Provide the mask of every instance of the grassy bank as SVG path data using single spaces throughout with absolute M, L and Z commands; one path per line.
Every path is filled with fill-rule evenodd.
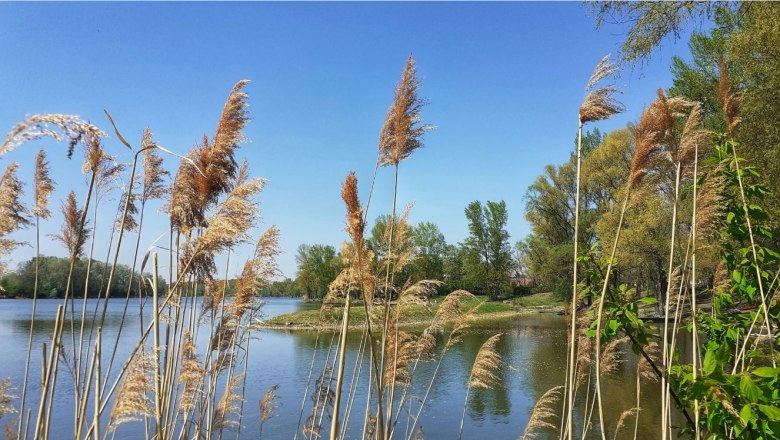
M 472 300 L 464 301 L 461 307 L 464 312 L 475 308 L 474 319 L 479 320 L 513 316 L 527 313 L 554 312 L 562 310 L 562 303 L 556 300 L 551 293 L 541 293 L 505 301 L 488 301 L 487 296 L 479 296 Z M 320 326 L 337 328 L 343 313 L 342 304 L 326 305 L 318 310 L 307 310 L 277 316 L 264 322 L 261 327 L 270 328 L 311 328 Z M 400 323 L 405 326 L 426 324 L 431 320 L 444 297 L 438 297 L 433 299 L 428 308 L 421 305 L 413 305 L 407 308 L 402 317 Z M 354 328 L 361 327 L 365 321 L 365 313 L 363 304 L 353 304 L 350 310 L 349 325 Z

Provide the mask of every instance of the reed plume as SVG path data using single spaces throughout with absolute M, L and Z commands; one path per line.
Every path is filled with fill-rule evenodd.
M 610 55 L 606 55 L 598 64 L 590 77 L 585 89 L 585 97 L 579 111 L 580 124 L 611 118 L 610 117 L 625 110 L 624 106 L 614 97 L 620 90 L 615 86 L 610 84 L 597 88 L 595 87 L 604 80 L 612 76 L 618 71 L 618 67 L 610 61 Z
M 278 398 L 275 393 L 275 392 L 279 387 L 278 383 L 269 388 L 259 402 L 259 415 L 260 427 L 259 438 L 262 438 L 263 427 L 265 423 L 277 410 L 277 402 Z
M 741 100 L 738 92 L 733 89 L 725 60 L 721 57 L 719 61 L 719 79 L 716 92 L 717 99 L 720 101 L 729 134 L 733 136 L 734 131 L 741 120 L 739 116 L 741 104 Z
M 204 135 L 202 139 L 181 163 L 174 179 L 171 198 L 167 207 L 173 227 L 184 231 L 197 227 L 206 226 L 206 212 L 210 206 L 216 204 L 220 195 L 230 191 L 240 170 L 235 159 L 235 152 L 243 138 L 242 131 L 248 121 L 248 95 L 242 90 L 249 82 L 243 79 L 237 83 L 229 94 L 218 123 L 215 135 L 211 141 Z
M 608 375 L 617 372 L 622 366 L 625 361 L 622 350 L 623 347 L 628 340 L 628 336 L 624 336 L 619 338 L 615 338 L 606 345 L 603 352 L 601 360 L 601 373 Z
M 278 401 L 278 397 L 275 393 L 279 387 L 278 383 L 269 388 L 263 396 L 259 401 L 259 415 L 261 427 L 276 411 Z
M 151 199 L 160 199 L 165 195 L 166 189 L 163 183 L 164 177 L 169 175 L 170 173 L 162 168 L 163 160 L 154 147 L 156 144 L 152 133 L 148 128 L 143 131 L 141 146 L 143 153 L 142 163 L 144 172 L 143 177 L 143 187 L 141 195 L 142 204 Z
M 484 342 L 480 348 L 471 369 L 467 385 L 467 390 L 460 424 L 459 439 L 462 438 L 463 427 L 465 418 L 466 407 L 470 392 L 473 388 L 491 389 L 498 385 L 499 378 L 493 371 L 497 371 L 501 364 L 501 358 L 497 349 L 497 345 L 500 339 L 503 334 L 499 333 L 491 337 Z
M 425 438 L 423 428 L 422 426 L 418 426 L 418 428 L 415 432 L 414 437 L 413 435 L 412 440 L 425 440 Z
M 625 426 L 626 418 L 634 416 L 638 416 L 639 412 L 642 409 L 638 407 L 634 407 L 622 412 L 618 420 L 613 437 L 613 440 L 617 440 L 619 438 L 618 435 L 620 431 Z
M 658 377 L 650 361 L 644 356 L 639 356 L 637 367 L 637 375 L 643 379 L 650 381 L 657 381 Z M 651 358 L 654 363 L 659 363 L 660 349 L 658 342 L 652 341 L 644 347 L 645 353 Z
M 28 225 L 30 222 L 27 217 L 28 211 L 21 201 L 21 197 L 23 193 L 23 184 L 17 177 L 16 173 L 18 168 L 18 164 L 14 162 L 7 167 L 0 181 L 0 256 L 8 253 L 18 246 L 25 243 L 7 238 L 10 234 L 19 229 Z M 2 272 L 2 266 L 0 266 L 0 272 Z
M 62 212 L 64 219 L 64 223 L 61 229 L 61 233 L 57 235 L 51 235 L 52 238 L 62 243 L 68 251 L 69 258 L 74 261 L 82 256 L 87 237 L 91 231 L 88 225 L 89 221 L 85 219 L 84 226 L 81 226 L 81 219 L 83 215 L 83 210 L 78 207 L 75 194 L 72 190 L 67 197 L 67 202 L 63 203 L 62 208 Z
M 537 401 L 532 409 L 531 416 L 521 437 L 520 440 L 531 440 L 537 438 L 538 431 L 542 429 L 555 429 L 556 425 L 552 422 L 557 416 L 556 407 L 563 391 L 564 386 L 556 386 L 545 392 Z
M 217 207 L 215 213 L 208 218 L 208 226 L 196 242 L 195 247 L 198 251 L 209 253 L 219 253 L 248 240 L 249 236 L 249 231 L 253 225 L 258 213 L 258 204 L 251 198 L 264 189 L 264 179 L 258 178 L 248 179 L 248 166 L 245 160 L 240 169 L 233 188 L 226 197 Z
M 10 394 L 11 388 L 10 383 L 10 378 L 6 377 L 0 381 L 0 417 L 1 419 L 4 415 L 17 413 L 12 404 L 13 400 L 16 397 Z
M 472 366 L 468 384 L 469 388 L 482 388 L 487 389 L 494 388 L 498 383 L 499 379 L 495 372 L 501 365 L 501 355 L 499 355 L 497 345 L 503 334 L 499 333 L 490 337 L 482 346 L 477 353 L 477 357 L 474 361 L 474 365 Z
M 64 137 L 68 139 L 67 157 L 70 158 L 76 145 L 80 142 L 94 141 L 107 135 L 93 124 L 81 120 L 78 116 L 59 114 L 31 115 L 15 126 L 9 133 L 6 138 L 0 146 L 0 157 L 23 144 L 28 142 L 47 137 L 60 141 Z
M 701 123 L 702 113 L 700 104 L 697 103 L 692 105 L 691 110 L 687 117 L 685 125 L 681 134 L 679 146 L 678 162 L 683 166 L 683 175 L 689 177 L 691 173 L 693 160 L 699 146 L 699 151 L 703 151 L 703 148 L 709 141 L 711 134 L 710 132 L 702 128 Z
M 417 149 L 423 147 L 422 136 L 434 126 L 422 124 L 420 112 L 426 101 L 418 96 L 420 81 L 417 76 L 414 58 L 410 56 L 395 91 L 395 96 L 392 104 L 389 109 L 380 134 L 379 147 L 379 162 L 382 166 L 395 165 L 408 158 Z
M 240 408 L 239 404 L 242 400 L 238 390 L 240 387 L 243 374 L 238 374 L 230 379 L 215 409 L 213 427 L 216 429 L 236 429 L 239 422 L 231 418 L 239 413 Z
M 143 417 L 153 417 L 155 413 L 153 404 L 148 394 L 153 393 L 153 377 L 155 368 L 153 356 L 142 354 L 135 357 L 131 363 L 123 382 L 119 389 L 110 415 L 109 432 L 114 430 L 121 424 L 126 422 L 142 420 Z
M 205 378 L 205 370 L 198 356 L 191 332 L 187 331 L 183 333 L 181 349 L 181 365 L 178 378 L 178 383 L 184 386 L 181 394 L 178 408 L 179 412 L 188 413 L 193 409 L 197 400 L 197 396 Z
M 47 219 L 51 216 L 48 207 L 49 197 L 54 189 L 54 183 L 49 174 L 49 165 L 44 150 L 40 149 L 36 157 L 34 180 L 34 189 L 35 205 L 32 211 L 34 215 L 42 219 Z

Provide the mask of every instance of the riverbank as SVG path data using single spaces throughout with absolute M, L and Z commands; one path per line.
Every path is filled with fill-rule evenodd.
M 487 297 L 481 296 L 463 303 L 461 308 L 464 312 L 476 308 L 471 319 L 476 322 L 504 319 L 530 314 L 547 313 L 559 313 L 563 311 L 563 303 L 554 299 L 552 293 L 541 293 L 504 301 L 488 301 Z M 258 324 L 258 328 L 271 329 L 299 330 L 324 329 L 336 329 L 340 327 L 340 321 L 343 315 L 343 306 L 339 305 L 328 305 L 326 309 L 304 310 L 277 316 Z M 410 306 L 404 313 L 399 322 L 402 327 L 426 326 L 430 323 L 444 297 L 436 297 L 428 307 L 417 305 Z M 353 304 L 350 311 L 348 324 L 350 328 L 358 329 L 363 327 L 365 322 L 365 310 L 362 303 Z

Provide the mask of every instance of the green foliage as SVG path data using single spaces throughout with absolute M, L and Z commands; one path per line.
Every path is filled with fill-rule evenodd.
M 41 256 L 39 267 L 39 284 L 38 291 L 39 297 L 46 298 L 64 297 L 70 266 L 70 260 L 65 258 Z M 17 270 L 0 278 L 0 284 L 8 296 L 25 297 L 32 297 L 34 288 L 35 276 L 35 258 L 20 264 Z M 96 260 L 92 260 L 89 279 L 88 296 L 93 297 L 100 295 L 105 295 L 105 286 L 111 266 Z M 128 266 L 120 264 L 115 270 L 109 295 L 113 297 L 125 297 L 131 277 L 131 271 Z M 80 259 L 75 263 L 72 280 L 72 287 L 77 297 L 83 296 L 88 260 Z M 133 280 L 133 296 L 137 296 L 140 274 L 136 273 Z M 161 277 L 157 283 L 164 288 L 167 284 Z M 144 285 L 142 295 L 149 294 L 148 285 Z M 152 277 L 149 273 L 144 277 Z
M 466 284 L 472 286 L 472 290 L 489 295 L 494 300 L 501 294 L 509 291 L 509 272 L 512 262 L 512 258 L 509 243 L 509 234 L 506 230 L 508 217 L 505 201 L 495 202 L 487 201 L 484 207 L 479 201 L 474 201 L 466 207 L 465 212 L 469 225 L 470 234 L 463 243 L 463 265 L 464 277 Z
M 330 284 L 336 277 L 342 269 L 342 264 L 333 246 L 314 244 L 316 245 L 304 245 L 299 246 L 296 257 L 296 261 L 298 266 L 297 276 L 295 281 L 296 287 L 307 299 L 321 299 L 328 292 L 328 288 Z
M 706 162 L 714 167 L 714 174 L 708 178 L 721 177 L 725 183 L 724 191 L 725 195 L 720 242 L 721 258 L 730 277 L 726 286 L 715 289 L 713 301 L 714 314 L 701 313 L 697 315 L 698 329 L 706 342 L 701 349 L 704 355 L 699 378 L 693 379 L 693 365 L 682 361 L 671 369 L 672 385 L 686 407 L 692 408 L 697 401 L 703 410 L 700 428 L 712 438 L 732 438 L 759 439 L 780 438 L 780 370 L 772 366 L 780 355 L 776 330 L 780 324 L 780 306 L 771 304 L 768 311 L 771 329 L 775 336 L 768 338 L 756 337 L 764 321 L 764 313 L 760 292 L 769 288 L 780 264 L 780 255 L 775 250 L 757 244 L 755 250 L 758 259 L 753 259 L 753 250 L 750 241 L 750 231 L 757 237 L 772 238 L 772 232 L 764 225 L 768 218 L 758 202 L 768 193 L 756 168 L 745 166 L 734 153 L 739 144 L 723 136 Z M 741 176 L 749 209 L 745 213 L 739 193 L 739 180 Z

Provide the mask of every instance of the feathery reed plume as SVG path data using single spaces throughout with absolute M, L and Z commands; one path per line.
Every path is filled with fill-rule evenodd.
M 7 238 L 8 235 L 20 228 L 29 225 L 29 221 L 26 216 L 28 213 L 27 208 L 22 204 L 21 199 L 23 189 L 23 185 L 16 175 L 18 164 L 14 162 L 7 167 L 0 181 L 0 255 L 6 254 L 23 243 L 13 240 Z
M 607 85 L 597 88 L 595 86 L 618 71 L 617 66 L 610 62 L 610 56 L 606 55 L 598 64 L 590 77 L 585 89 L 586 95 L 579 110 L 580 124 L 606 119 L 625 110 L 624 106 L 613 96 L 620 91 L 615 85 Z
M 734 91 L 731 83 L 727 65 L 726 66 L 725 60 L 721 57 L 719 61 L 719 79 L 716 94 L 717 98 L 721 103 L 724 116 L 729 134 L 733 135 L 734 130 L 741 120 L 739 116 L 741 103 L 739 93 Z
M 363 240 L 365 228 L 365 223 L 360 202 L 358 195 L 357 183 L 357 178 L 354 171 L 349 173 L 342 186 L 341 196 L 346 206 L 346 213 L 347 225 L 346 230 L 355 245 L 358 249 L 362 249 Z
M 564 387 L 562 386 L 557 386 L 550 389 L 541 396 L 534 406 L 530 418 L 522 435 L 519 440 L 530 440 L 536 438 L 540 429 L 554 429 L 556 427 L 552 421 L 557 417 L 556 406 L 560 398 Z
M 242 90 L 250 81 L 241 79 L 233 88 L 229 94 L 217 126 L 209 151 L 209 160 L 204 172 L 211 180 L 212 190 L 224 192 L 228 191 L 238 169 L 238 165 L 235 159 L 235 151 L 244 138 L 242 132 L 249 120 L 248 111 L 248 95 Z
M 384 257 L 384 264 L 388 270 L 392 270 L 395 273 L 399 273 L 413 261 L 413 250 L 411 245 L 412 231 L 408 221 L 408 217 L 414 204 L 408 204 L 402 215 L 394 218 L 389 218 L 383 236 L 382 245 L 383 249 L 387 249 L 387 253 Z
M 260 178 L 248 179 L 248 164 L 244 161 L 240 169 L 233 188 L 228 194 L 225 200 L 218 205 L 215 213 L 207 219 L 208 226 L 203 233 L 197 240 L 195 246 L 198 251 L 213 253 L 224 251 L 246 241 L 249 237 L 249 231 L 257 217 L 258 209 L 257 202 L 251 199 L 263 189 L 265 180 Z
M 249 120 L 247 112 L 248 96 L 243 89 L 249 81 L 243 80 L 238 82 L 230 92 L 217 126 L 216 132 L 211 143 L 205 135 L 202 140 L 187 156 L 188 160 L 182 160 L 174 180 L 170 203 L 167 208 L 174 227 L 184 230 L 204 225 L 206 209 L 216 203 L 220 194 L 231 191 L 237 171 L 240 172 L 235 159 L 235 151 L 243 138 L 241 131 Z
M 278 397 L 275 393 L 280 386 L 277 384 L 270 387 L 259 401 L 259 414 L 261 429 L 262 431 L 262 425 L 276 412 L 277 408 Z
M 122 210 L 124 212 L 126 205 L 126 214 L 117 218 L 115 222 L 115 227 L 118 229 L 123 226 L 126 232 L 133 232 L 138 230 L 139 225 L 136 218 L 140 211 L 137 203 L 141 197 L 138 193 L 131 194 L 129 202 L 127 201 L 128 193 L 125 189 L 121 195 L 118 209 Z
M 625 422 L 627 418 L 633 416 L 637 416 L 641 408 L 635 407 L 622 412 L 618 420 L 613 437 L 613 440 L 618 440 L 618 435 L 621 429 L 625 426 Z
M 658 98 L 645 109 L 636 128 L 636 146 L 630 169 L 627 187 L 633 188 L 650 170 L 656 162 L 660 153 L 659 148 L 663 138 L 674 128 L 675 119 L 670 116 L 663 91 L 658 89 Z
M 501 366 L 501 358 L 497 349 L 497 345 L 500 339 L 503 334 L 499 333 L 491 337 L 483 343 L 478 352 L 470 373 L 468 384 L 469 388 L 477 388 L 490 389 L 494 387 L 498 384 L 499 379 L 495 372 Z
M 698 189 L 696 195 L 696 203 L 697 209 L 695 230 L 698 237 L 707 237 L 711 236 L 719 230 L 719 226 L 723 220 L 722 215 L 725 209 L 725 198 L 723 192 L 725 185 L 725 181 L 721 173 L 711 173 L 706 176 L 703 183 Z
M 576 363 L 577 365 L 575 381 L 575 389 L 581 385 L 584 379 L 589 376 L 594 360 L 593 353 L 595 347 L 594 338 L 589 337 L 587 333 L 590 328 L 594 317 L 583 314 L 577 321 L 577 336 L 578 340 L 577 347 Z
M 95 126 L 78 118 L 78 116 L 59 114 L 31 115 L 15 126 L 9 133 L 4 141 L 0 146 L 0 157 L 6 154 L 24 143 L 45 137 L 49 137 L 58 141 L 63 139 L 63 134 L 68 140 L 67 158 L 71 157 L 76 144 L 83 142 L 95 140 L 107 135 Z M 60 130 L 62 134 L 54 129 Z
M 443 330 L 444 326 L 449 323 L 457 320 L 463 316 L 463 313 L 461 307 L 465 301 L 477 298 L 472 293 L 461 289 L 448 294 L 441 303 L 435 314 L 429 329 L 433 331 L 439 331 Z
M 387 113 L 386 119 L 380 132 L 379 149 L 379 161 L 382 166 L 391 165 L 397 165 L 402 161 L 410 157 L 414 150 L 423 147 L 422 136 L 434 127 L 421 123 L 420 111 L 427 102 L 418 96 L 420 81 L 417 77 L 414 59 L 410 56 L 395 91 L 394 100 Z
M 48 207 L 48 199 L 54 188 L 54 183 L 49 175 L 49 165 L 44 150 L 40 149 L 36 157 L 34 180 L 34 187 L 35 205 L 32 211 L 34 215 L 43 219 L 47 219 L 51 216 Z
M 241 400 L 241 395 L 237 392 L 241 385 L 241 381 L 243 377 L 243 372 L 231 378 L 217 404 L 214 414 L 214 421 L 213 425 L 215 429 L 235 429 L 238 425 L 238 421 L 231 418 L 232 416 L 237 415 L 240 409 L 239 404 Z
M 688 176 L 692 170 L 691 164 L 696 151 L 698 147 L 702 147 L 707 144 L 711 133 L 706 130 L 702 129 L 701 124 L 702 113 L 700 104 L 696 103 L 692 107 L 687 119 L 681 135 L 677 162 L 684 166 L 684 175 Z M 700 151 L 704 149 L 700 148 Z
M 719 263 L 716 268 L 714 275 L 713 290 L 721 293 L 730 291 L 731 285 L 731 275 L 725 262 L 721 259 Z
M 623 355 L 622 348 L 628 340 L 627 335 L 619 338 L 615 338 L 606 345 L 603 352 L 601 360 L 601 372 L 606 375 L 608 375 L 618 371 L 622 366 L 625 361 Z
M 415 433 L 415 434 L 412 438 L 412 440 L 425 440 L 423 428 L 422 426 L 418 426 L 418 428 Z
M 198 357 L 192 335 L 188 330 L 183 335 L 183 342 L 181 346 L 181 365 L 178 379 L 178 383 L 184 385 L 181 395 L 178 408 L 179 412 L 188 413 L 193 409 L 197 400 L 197 393 L 203 383 L 205 376 L 205 371 Z
M 276 226 L 272 226 L 261 235 L 256 244 L 254 257 L 245 263 L 241 276 L 236 283 L 234 298 L 231 306 L 235 319 L 239 320 L 245 312 L 253 307 L 254 297 L 261 286 L 270 284 L 272 278 L 280 273 L 275 257 L 280 253 L 279 248 L 279 230 Z
M 140 420 L 145 416 L 154 417 L 154 412 L 153 404 L 148 394 L 153 392 L 153 380 L 150 376 L 154 376 L 154 362 L 153 357 L 147 354 L 136 355 L 131 363 L 126 376 L 118 391 L 110 416 L 109 431 L 114 431 L 121 423 Z
M 385 349 L 385 357 L 390 361 L 385 365 L 384 380 L 389 386 L 398 385 L 403 386 L 408 385 L 411 378 L 411 374 L 409 368 L 417 359 L 426 354 L 430 354 L 435 346 L 435 338 L 431 335 L 422 335 L 418 337 L 406 332 L 397 330 L 397 326 L 392 323 L 389 327 L 389 332 Z
M 13 400 L 16 397 L 10 394 L 10 378 L 6 377 L 0 383 L 0 419 L 3 415 L 10 414 L 14 414 L 16 411 L 12 404 Z
M 637 363 L 637 375 L 643 379 L 650 381 L 657 381 L 658 377 L 650 362 L 643 356 L 639 356 Z M 646 354 L 652 359 L 654 363 L 659 364 L 660 348 L 657 342 L 652 341 L 643 348 Z
M 59 235 L 49 235 L 54 239 L 61 242 L 66 247 L 70 260 L 76 260 L 82 256 L 86 239 L 91 230 L 88 226 L 89 221 L 85 219 L 84 228 L 81 227 L 81 219 L 83 214 L 83 210 L 78 208 L 75 194 L 72 190 L 68 196 L 67 201 L 62 206 L 62 212 L 65 220 Z
M 142 204 L 149 200 L 162 198 L 165 194 L 165 188 L 163 184 L 163 178 L 170 173 L 162 168 L 163 161 L 162 157 L 158 154 L 157 149 L 152 147 L 157 144 L 155 143 L 152 132 L 147 128 L 143 132 L 141 144 L 141 149 L 143 149 L 143 154 L 142 163 L 144 171 L 143 178 L 143 188 L 141 198 Z

